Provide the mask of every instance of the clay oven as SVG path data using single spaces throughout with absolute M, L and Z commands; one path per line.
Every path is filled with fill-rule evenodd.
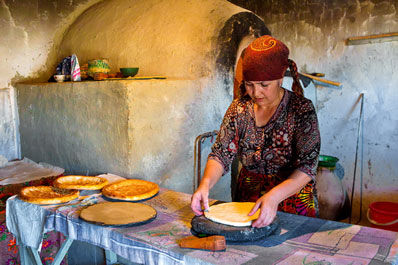
M 107 58 L 112 69 L 136 66 L 140 67 L 139 76 L 163 75 L 167 80 L 109 81 L 54 84 L 22 84 L 18 86 L 20 113 L 22 155 L 38 161 L 45 161 L 63 167 L 70 173 L 94 174 L 107 172 L 154 181 L 162 186 L 185 192 L 192 192 L 194 140 L 196 136 L 204 132 L 217 129 L 224 113 L 232 99 L 233 87 L 233 71 L 237 55 L 242 40 L 270 33 L 261 19 L 254 14 L 223 0 L 186 1 L 182 0 L 163 1 L 159 0 L 133 1 L 129 0 L 111 0 L 97 3 L 80 15 L 66 32 L 57 54 L 57 61 L 74 52 L 81 63 L 97 58 Z

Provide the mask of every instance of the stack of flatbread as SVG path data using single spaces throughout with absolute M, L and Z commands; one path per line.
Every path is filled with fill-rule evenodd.
M 136 179 L 130 179 L 118 181 L 110 184 L 106 177 L 92 176 L 68 175 L 70 176 L 63 176 L 56 179 L 53 184 L 54 187 L 44 186 L 35 186 L 23 188 L 20 192 L 20 198 L 26 201 L 37 204 L 54 204 L 67 202 L 77 198 L 79 195 L 79 190 L 102 190 L 103 195 L 113 199 L 129 201 L 139 201 L 151 198 L 159 192 L 159 186 L 155 183 L 148 181 Z

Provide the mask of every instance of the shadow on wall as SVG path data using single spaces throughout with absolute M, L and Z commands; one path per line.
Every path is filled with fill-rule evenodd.
M 228 19 L 220 32 L 217 41 L 217 46 L 216 50 L 217 54 L 216 59 L 216 68 L 225 86 L 227 93 L 231 93 L 231 86 L 234 76 L 235 65 L 237 58 L 241 55 L 237 53 L 241 42 L 245 37 L 250 36 L 256 38 L 265 35 L 270 35 L 271 33 L 264 23 L 264 21 L 254 14 L 249 12 L 243 12 L 232 16 L 229 20 Z

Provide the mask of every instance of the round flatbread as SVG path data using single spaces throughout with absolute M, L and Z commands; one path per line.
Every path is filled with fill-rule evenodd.
M 80 216 L 83 220 L 100 224 L 105 225 L 121 225 L 136 224 L 148 221 L 156 217 L 156 210 L 152 207 L 141 203 L 121 202 L 107 202 L 105 203 L 101 203 L 90 206 L 84 209 L 80 212 Z
M 65 189 L 91 190 L 99 190 L 101 189 L 108 184 L 108 180 L 104 178 L 92 176 L 91 176 L 69 175 L 67 176 L 63 176 L 56 179 L 53 184 L 55 187 Z
M 79 196 L 79 190 L 73 190 L 61 189 L 49 186 L 31 186 L 22 188 L 19 195 L 22 200 L 32 203 L 37 204 L 55 204 L 67 202 L 73 200 Z
M 254 202 L 231 202 L 229 203 L 224 203 L 216 205 L 209 207 L 209 211 L 204 213 L 205 217 L 214 222 L 227 225 L 241 227 L 246 226 L 250 226 L 254 220 L 258 218 L 259 214 L 259 209 L 253 216 L 248 216 L 248 214 L 255 204 Z
M 133 201 L 138 201 L 150 198 L 155 195 L 159 192 L 159 186 L 155 183 L 148 181 L 136 179 L 128 179 L 108 185 L 103 188 L 102 193 L 105 196 L 113 199 Z

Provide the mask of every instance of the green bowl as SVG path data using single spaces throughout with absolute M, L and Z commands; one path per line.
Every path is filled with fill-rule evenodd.
M 120 71 L 124 77 L 128 77 L 132 76 L 131 77 L 135 76 L 138 72 L 139 68 L 137 67 L 131 67 L 129 68 L 120 68 Z
M 318 166 L 321 167 L 325 167 L 332 168 L 336 166 L 336 163 L 340 160 L 336 157 L 324 155 L 319 155 L 319 161 Z

